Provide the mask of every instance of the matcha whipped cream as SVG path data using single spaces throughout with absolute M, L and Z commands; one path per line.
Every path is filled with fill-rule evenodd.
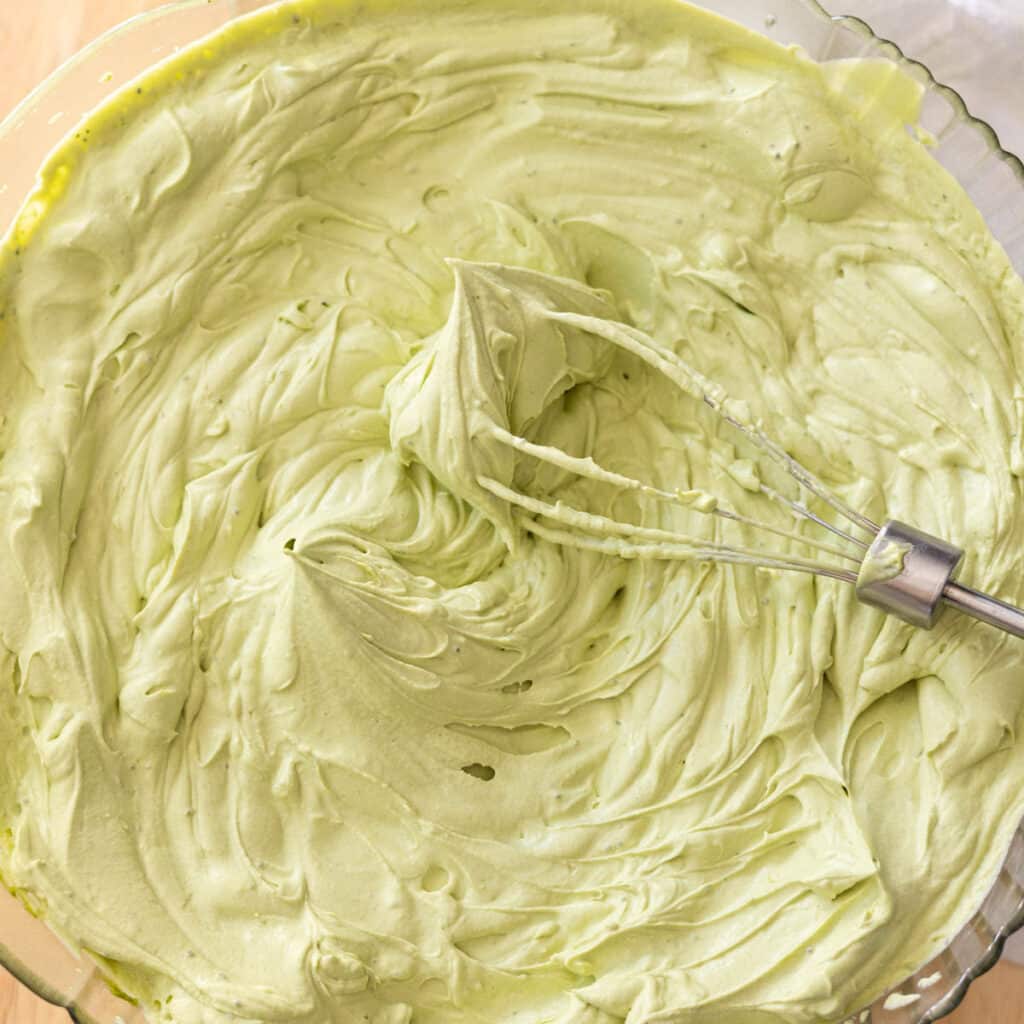
M 612 337 L 626 329 L 685 359 L 748 405 L 750 416 L 853 506 L 878 520 L 889 513 L 966 547 L 970 581 L 1018 603 L 1024 598 L 1024 287 L 967 197 L 912 133 L 919 89 L 891 64 L 823 65 L 675 0 L 313 1 L 250 16 L 175 58 L 97 112 L 48 162 L 0 260 L 0 878 L 158 1022 L 169 1024 L 832 1024 L 900 981 L 944 946 L 985 895 L 1024 807 L 1024 647 L 994 630 L 951 616 L 925 634 L 856 604 L 851 587 L 810 577 L 659 557 L 623 558 L 602 517 L 798 554 L 798 542 L 764 536 L 575 471 L 583 461 L 757 516 L 756 466 L 729 429 Z M 569 543 L 558 515 L 585 513 L 588 544 Z M 555 447 L 573 458 L 554 466 L 534 456 Z

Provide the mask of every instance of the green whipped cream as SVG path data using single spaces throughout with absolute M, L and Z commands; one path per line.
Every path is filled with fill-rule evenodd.
M 852 588 L 810 577 L 658 556 L 661 530 L 795 553 L 800 543 L 702 515 L 716 504 L 760 516 L 762 467 L 710 411 L 616 339 L 624 330 L 692 363 L 848 502 L 879 521 L 889 513 L 966 547 L 971 584 L 1024 599 L 1024 287 L 963 192 L 909 133 L 919 89 L 892 66 L 861 61 L 823 67 L 736 26 L 671 0 L 505 0 L 354 4 L 323 0 L 268 10 L 185 52 L 104 108 L 52 157 L 0 263 L 0 875 L 71 944 L 88 950 L 154 1022 L 360 1024 L 765 1024 L 834 1021 L 879 995 L 934 954 L 981 901 L 1024 807 L 1023 648 L 995 631 L 950 616 L 926 634 L 857 605 Z M 651 529 L 648 557 L 623 558 L 602 516 Z M 595 465 L 686 498 L 681 507 L 579 470 Z
M 870 547 L 860 567 L 857 577 L 857 586 L 865 586 L 874 583 L 883 583 L 894 579 L 903 573 L 907 554 L 913 549 L 911 544 L 885 538 L 881 543 L 877 542 Z

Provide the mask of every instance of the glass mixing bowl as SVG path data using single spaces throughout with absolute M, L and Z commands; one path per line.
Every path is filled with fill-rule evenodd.
M 928 12 L 922 7 L 900 25 L 900 47 L 875 35 L 866 23 L 854 17 L 832 17 L 814 0 L 696 0 L 704 6 L 787 44 L 797 44 L 818 61 L 870 56 L 899 66 L 925 86 L 922 126 L 934 139 L 933 155 L 961 182 L 1020 272 L 1024 275 L 1024 164 L 1003 150 L 993 129 L 971 115 L 959 94 L 937 82 L 927 68 L 907 57 L 926 36 Z M 31 188 L 46 155 L 80 119 L 138 75 L 232 19 L 271 5 L 278 0 L 185 0 L 133 19 L 103 36 L 54 73 L 0 124 L 0 225 L 10 224 Z M 998 961 L 1007 938 L 1024 925 L 1024 824 L 1014 835 L 1008 853 L 979 910 L 940 954 L 890 992 L 843 1024 L 930 1024 L 949 1014 L 962 1000 L 970 983 Z M 0 962 L 41 997 L 66 1009 L 79 1024 L 146 1024 L 142 1010 L 117 997 L 105 983 L 101 966 L 82 958 L 0 886 Z

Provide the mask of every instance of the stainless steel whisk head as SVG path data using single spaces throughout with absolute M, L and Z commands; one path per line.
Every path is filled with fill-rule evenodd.
M 494 423 L 491 427 L 492 438 L 524 455 L 587 478 L 788 538 L 850 566 L 828 564 L 797 556 L 769 553 L 755 548 L 724 544 L 659 528 L 634 524 L 530 496 L 488 477 L 478 480 L 488 491 L 522 510 L 525 529 L 555 543 L 630 558 L 713 561 L 808 573 L 851 583 L 859 600 L 925 629 L 931 628 L 945 605 L 1024 639 L 1024 611 L 955 581 L 964 550 L 895 519 L 878 525 L 835 496 L 823 482 L 764 433 L 749 416 L 744 403 L 731 400 L 721 388 L 668 349 L 629 325 L 574 313 L 534 309 L 550 319 L 601 338 L 640 358 L 745 436 L 757 450 L 799 484 L 802 495 L 812 495 L 837 515 L 836 523 L 813 511 L 805 500 L 796 500 L 758 479 L 757 490 L 796 517 L 812 522 L 853 547 L 857 552 L 743 515 L 685 492 L 652 485 L 602 467 L 591 458 L 576 458 L 557 448 L 531 442 Z

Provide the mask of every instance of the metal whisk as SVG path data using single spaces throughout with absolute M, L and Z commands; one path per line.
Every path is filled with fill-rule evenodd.
M 922 628 L 931 628 L 945 605 L 1024 639 L 1024 611 L 954 581 L 964 550 L 894 519 L 880 526 L 836 497 L 821 480 L 769 438 L 751 418 L 744 404 L 730 399 L 720 387 L 644 333 L 625 324 L 570 312 L 556 311 L 531 303 L 532 313 L 605 340 L 640 358 L 745 436 L 766 457 L 797 482 L 802 492 L 817 498 L 835 513 L 842 526 L 815 513 L 804 500 L 796 500 L 757 480 L 757 490 L 798 518 L 810 521 L 854 547 L 855 554 L 836 545 L 742 515 L 692 492 L 666 490 L 602 467 L 591 458 L 579 458 L 553 447 L 532 442 L 492 423 L 492 438 L 520 453 L 587 478 L 795 540 L 822 555 L 828 555 L 846 564 L 836 565 L 710 541 L 667 530 L 629 523 L 527 495 L 489 477 L 478 482 L 494 495 L 522 509 L 524 528 L 555 543 L 631 558 L 684 559 L 742 564 L 809 573 L 853 583 L 859 600 Z

